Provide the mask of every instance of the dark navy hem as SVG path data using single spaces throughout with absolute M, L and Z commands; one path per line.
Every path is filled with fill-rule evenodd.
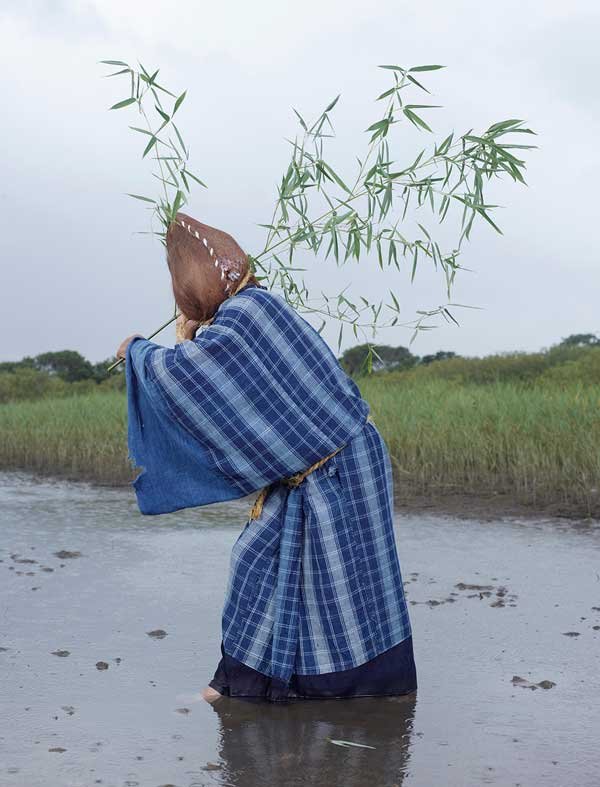
M 221 646 L 222 656 L 214 676 L 208 685 L 225 696 L 277 702 L 285 702 L 295 699 L 322 699 L 402 695 L 414 692 L 417 688 L 417 678 L 413 651 L 412 636 L 408 638 L 363 664 L 350 669 L 316 675 L 292 675 L 289 684 L 259 672 L 225 653 L 222 641 Z

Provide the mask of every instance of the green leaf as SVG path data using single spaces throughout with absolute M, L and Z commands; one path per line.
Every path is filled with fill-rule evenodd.
M 207 185 L 196 176 L 188 170 L 184 168 L 185 175 L 191 178 L 200 185 L 204 187 L 204 188 L 208 188 Z
M 415 113 L 408 108 L 404 107 L 403 112 L 410 122 L 418 128 L 422 128 L 432 133 L 432 130 L 426 122 Z
M 188 152 L 185 147 L 185 145 L 183 141 L 183 139 L 176 125 L 173 122 L 173 128 L 175 131 L 179 142 L 182 148 L 183 152 L 187 159 L 188 155 Z
M 381 100 L 391 95 L 396 92 L 397 88 L 395 86 L 387 90 L 378 96 L 376 100 Z
M 424 91 L 429 94 L 431 92 L 415 78 L 412 75 L 408 74 L 407 79 L 414 84 Z
M 115 66 L 120 66 L 129 68 L 128 64 L 122 61 L 108 60 L 101 60 L 100 63 Z
M 481 215 L 499 234 L 503 234 L 502 231 L 489 216 L 484 209 L 480 207 L 474 206 L 480 216 Z
M 130 105 L 136 102 L 137 100 L 138 99 L 132 97 L 119 102 L 109 108 L 110 110 L 119 109 Z
M 130 129 L 143 134 L 150 136 L 154 136 L 152 132 L 146 129 L 135 127 L 129 126 Z
M 128 68 L 124 68 L 124 69 L 105 75 L 106 78 L 108 78 L 126 73 L 131 73 L 131 70 Z
M 337 347 L 338 351 L 340 350 L 343 336 L 344 323 L 342 322 L 340 326 L 340 330 L 338 336 Z
M 341 94 L 337 94 L 339 95 L 328 105 L 324 111 L 326 113 L 330 111 L 334 108 L 337 103 L 339 99 Z
M 165 122 L 169 122 L 171 118 L 170 117 L 167 113 L 162 110 L 158 105 L 155 105 L 155 109 L 160 116 L 162 117 Z
M 174 115 L 183 102 L 186 96 L 187 91 L 184 91 L 176 100 L 175 102 L 173 111 L 172 115 Z
M 298 112 L 293 108 L 292 108 L 294 113 L 296 114 L 302 127 L 305 131 L 309 131 L 308 130 L 307 126 L 304 120 Z
M 326 170 L 339 186 L 349 194 L 351 194 L 351 190 L 342 180 L 332 168 L 331 166 L 326 163 L 327 162 L 322 161 L 321 163 Z
M 157 142 L 157 137 L 153 136 L 152 136 L 143 153 L 142 158 L 143 158 L 147 155 Z
M 368 131 L 377 130 L 386 126 L 389 125 L 389 121 L 387 119 L 383 119 L 374 123 L 365 130 Z
M 175 216 L 183 204 L 185 199 L 184 195 L 182 191 L 178 190 L 176 194 L 175 199 L 173 205 L 173 215 Z
M 157 204 L 155 200 L 150 198 L 130 193 L 127 195 L 136 199 L 154 204 Z
M 405 73 L 406 69 L 399 66 L 393 65 L 380 65 L 377 67 L 384 69 L 396 71 L 403 73 Z
M 424 65 L 410 68 L 409 71 L 410 73 L 419 72 L 431 71 L 438 70 L 445 67 L 442 65 Z

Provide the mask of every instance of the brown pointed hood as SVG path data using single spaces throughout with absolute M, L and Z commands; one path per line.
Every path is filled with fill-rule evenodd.
M 232 295 L 240 281 L 250 270 L 248 257 L 233 238 L 223 231 L 202 223 L 183 213 L 179 212 L 166 233 L 167 260 L 172 279 L 173 289 L 178 308 L 191 319 L 203 322 L 211 318 L 222 302 Z M 257 282 L 252 276 L 251 281 Z

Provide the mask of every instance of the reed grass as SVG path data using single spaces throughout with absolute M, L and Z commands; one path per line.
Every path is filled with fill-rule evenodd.
M 484 386 L 454 384 L 441 380 L 411 380 L 409 375 L 383 375 L 359 380 L 362 394 L 370 403 L 375 421 L 386 440 L 393 459 L 397 492 L 402 497 L 418 494 L 437 498 L 454 494 L 508 494 L 517 502 L 538 507 L 557 506 L 563 510 L 590 515 L 600 513 L 600 420 L 598 416 L 600 393 L 598 386 L 523 386 L 507 383 L 497 383 Z
M 390 448 L 395 472 L 395 490 L 404 499 L 425 494 L 439 501 L 448 495 L 502 494 L 534 507 L 558 506 L 566 512 L 599 516 L 600 458 L 599 386 L 521 386 L 510 383 L 479 385 L 460 384 L 445 380 L 416 380 L 407 375 L 387 374 L 358 380 L 361 391 L 370 404 L 375 421 Z M 10 403 L 0 406 L 0 467 L 111 484 L 127 484 L 135 475 L 126 456 L 126 402 L 123 393 L 113 391 L 62 398 Z
M 127 417 L 125 395 L 112 391 L 30 401 L 13 402 L 0 406 L 0 469 L 23 469 L 38 473 L 74 479 L 95 481 L 99 483 L 113 484 L 126 483 L 135 476 L 127 459 L 126 432 Z

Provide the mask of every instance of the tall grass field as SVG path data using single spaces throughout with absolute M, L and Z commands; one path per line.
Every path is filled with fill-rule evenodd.
M 481 385 L 406 373 L 388 373 L 358 379 L 363 396 L 369 401 L 375 422 L 389 446 L 395 472 L 395 490 L 401 499 L 409 501 L 412 496 L 429 495 L 438 501 L 448 495 L 471 495 L 495 493 L 511 496 L 517 502 L 541 509 L 551 505 L 576 515 L 600 515 L 600 389 L 596 385 L 554 384 L 528 387 L 506 381 Z M 0 405 L 0 468 L 29 470 L 73 479 L 84 479 L 110 484 L 125 484 L 136 476 L 127 459 L 125 395 L 118 390 L 66 397 L 14 402 Z

